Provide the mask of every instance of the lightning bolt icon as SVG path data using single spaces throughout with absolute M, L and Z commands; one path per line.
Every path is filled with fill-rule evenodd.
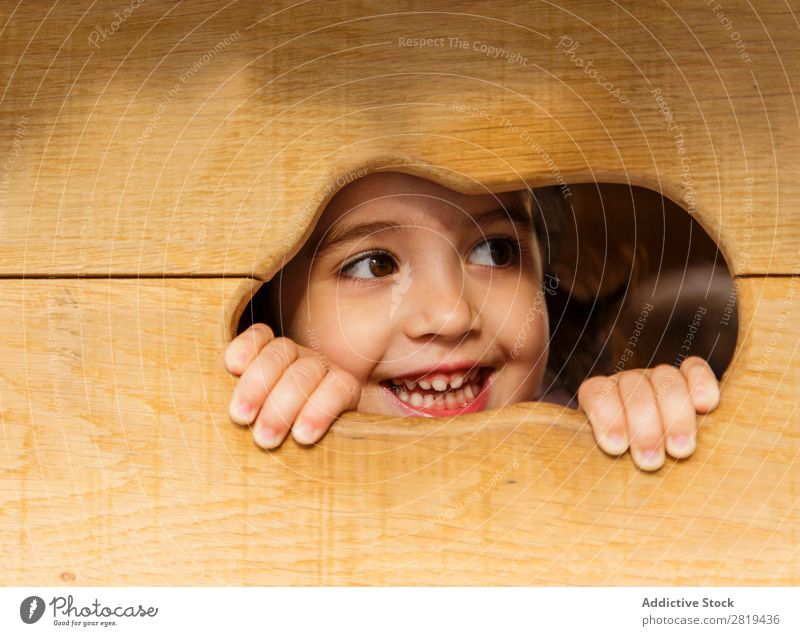
M 409 265 L 408 269 L 401 270 L 397 283 L 392 287 L 391 302 L 389 313 L 391 319 L 409 288 L 412 282 L 412 269 Z
M 31 618 L 37 607 L 37 601 L 34 597 L 31 602 L 29 610 L 29 618 Z

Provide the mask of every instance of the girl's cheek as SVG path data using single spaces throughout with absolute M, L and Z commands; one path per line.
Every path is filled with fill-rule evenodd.
M 344 306 L 340 303 L 338 313 L 334 313 L 327 321 L 324 329 L 325 337 L 321 350 L 333 363 L 352 374 L 363 383 L 368 380 L 377 363 L 382 361 L 385 348 L 387 321 L 377 319 L 362 307 Z
M 506 318 L 504 328 L 505 335 L 503 341 L 506 349 L 510 354 L 512 361 L 522 360 L 528 363 L 542 366 L 546 365 L 549 335 L 549 323 L 546 304 L 539 291 L 532 302 L 517 305 L 513 313 Z

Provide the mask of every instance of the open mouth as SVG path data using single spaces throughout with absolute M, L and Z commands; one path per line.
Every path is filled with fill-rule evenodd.
M 387 391 L 405 413 L 430 417 L 449 416 L 477 412 L 485 409 L 488 402 L 490 379 L 494 370 L 490 367 L 478 367 L 467 372 L 437 373 L 415 381 L 407 378 L 395 378 L 381 382 L 381 386 Z

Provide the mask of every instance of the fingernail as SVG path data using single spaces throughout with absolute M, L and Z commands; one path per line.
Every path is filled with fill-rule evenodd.
M 711 410 L 715 407 L 717 401 L 717 397 L 714 392 L 705 387 L 698 387 L 696 390 L 696 398 L 700 406 L 705 413 Z
M 254 439 L 259 446 L 266 449 L 271 449 L 278 445 L 279 441 L 278 437 L 274 431 L 267 427 L 263 426 L 254 430 Z
M 708 402 L 708 392 L 704 386 L 698 385 L 695 390 L 695 394 L 699 401 L 705 404 Z
M 297 423 L 293 428 L 293 436 L 298 443 L 305 444 L 313 444 L 316 440 L 316 430 L 307 423 Z
M 234 404 L 233 409 L 236 416 L 241 420 L 249 420 L 252 414 L 253 409 L 251 405 L 247 403 L 237 401 Z
M 664 456 L 663 451 L 656 449 L 650 449 L 643 451 L 636 449 L 632 449 L 632 454 L 635 462 L 642 470 L 651 471 L 656 470 L 662 466 L 664 462 Z
M 601 447 L 608 453 L 614 455 L 620 455 L 626 451 L 628 446 L 628 441 L 626 437 L 618 433 L 613 433 L 603 437 Z
M 716 407 L 718 405 L 720 397 L 720 390 L 718 386 L 714 388 L 712 392 L 711 391 L 711 396 L 709 400 L 709 409 Z
M 680 458 L 687 457 L 693 453 L 695 449 L 695 442 L 694 438 L 685 435 L 669 436 L 666 441 L 668 451 L 670 455 L 676 458 Z

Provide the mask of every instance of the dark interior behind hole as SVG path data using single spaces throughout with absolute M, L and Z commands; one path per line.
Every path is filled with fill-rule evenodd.
M 545 262 L 548 312 L 550 317 L 550 379 L 573 395 L 584 378 L 665 363 L 676 366 L 691 354 L 708 360 L 719 379 L 731 361 L 736 344 L 738 324 L 735 285 L 728 268 L 714 240 L 684 209 L 652 190 L 634 186 L 595 183 L 570 185 L 571 196 L 564 198 L 562 187 L 540 188 L 535 191 L 541 204 L 559 206 L 557 223 L 549 223 L 547 240 L 550 246 L 549 262 Z M 237 334 L 256 322 L 266 322 L 279 334 L 279 321 L 268 301 L 268 282 L 258 291 L 241 316 Z

